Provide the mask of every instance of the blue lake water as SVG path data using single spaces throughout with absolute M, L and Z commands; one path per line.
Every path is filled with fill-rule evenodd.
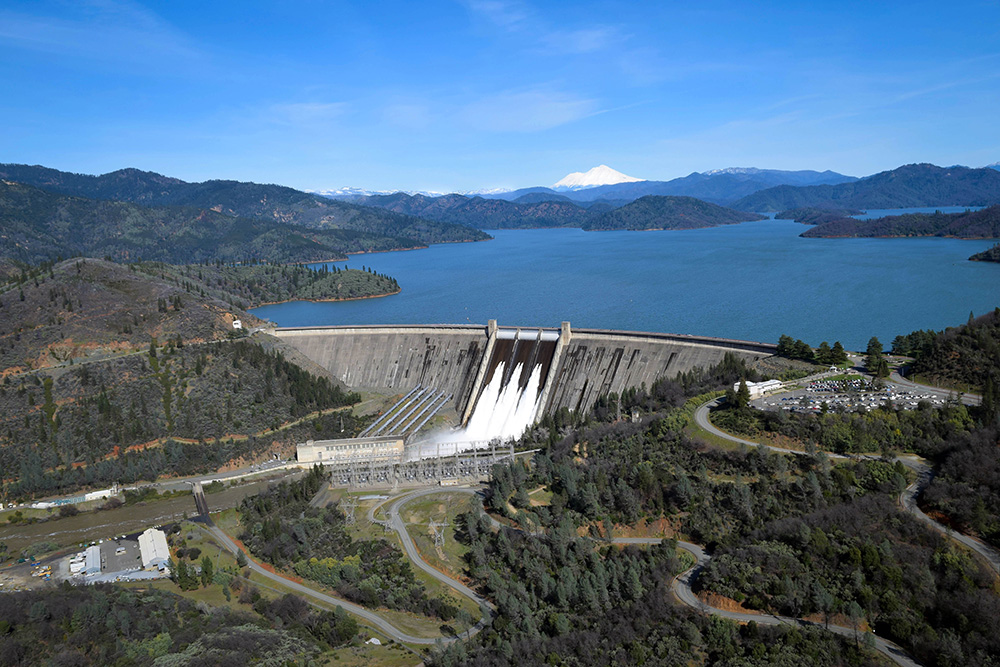
M 253 313 L 283 326 L 375 324 L 485 323 L 490 319 L 513 326 L 558 326 L 564 319 L 579 327 L 692 334 L 771 342 L 786 333 L 814 345 L 839 340 L 849 349 L 864 349 L 873 334 L 887 345 L 895 335 L 918 329 L 938 329 L 966 322 L 970 311 L 979 315 L 1000 305 L 1000 264 L 967 261 L 968 256 L 991 247 L 994 242 L 931 238 L 897 239 L 805 239 L 798 236 L 806 227 L 790 221 L 770 220 L 698 230 L 638 232 L 585 232 L 577 229 L 492 231 L 495 240 L 477 243 L 436 245 L 424 250 L 358 255 L 338 266 L 367 267 L 397 278 L 403 292 L 390 297 L 337 303 L 295 302 L 257 308 Z

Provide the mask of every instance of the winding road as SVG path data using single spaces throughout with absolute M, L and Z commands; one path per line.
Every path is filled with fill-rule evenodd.
M 955 531 L 939 523 L 922 511 L 918 506 L 917 498 L 933 477 L 933 469 L 915 456 L 906 455 L 892 458 L 916 473 L 917 479 L 900 494 L 900 503 L 907 512 L 922 522 L 949 538 L 956 540 L 979 554 L 995 573 L 1000 574 L 1000 552 L 978 539 Z M 719 429 L 712 424 L 709 417 L 711 408 L 717 406 L 724 399 L 715 399 L 700 406 L 696 411 L 694 417 L 698 426 L 714 436 L 745 446 L 763 448 L 784 454 L 807 455 L 805 452 L 759 443 L 735 436 Z M 836 459 L 864 458 L 875 459 L 880 458 L 872 455 L 863 455 L 851 457 L 833 453 L 825 453 L 829 458 Z
M 475 602 L 482 612 L 482 618 L 468 632 L 469 637 L 487 626 L 495 609 L 494 605 L 464 584 L 446 575 L 423 560 L 407 530 L 399 512 L 406 504 L 421 497 L 445 493 L 480 494 L 479 489 L 468 487 L 428 487 L 394 496 L 372 506 L 367 513 L 368 520 L 392 530 L 398 535 L 406 555 L 415 566 L 438 581 Z M 707 604 L 694 593 L 693 586 L 711 558 L 700 545 L 678 541 L 677 546 L 693 555 L 696 563 L 673 580 L 672 589 L 679 601 L 699 612 L 718 616 L 743 623 L 752 622 L 765 625 L 787 625 L 820 627 L 847 638 L 857 638 L 855 629 L 832 624 L 824 625 L 802 619 L 766 614 L 755 614 L 718 609 Z M 250 568 L 256 573 L 298 593 L 324 604 L 339 606 L 363 619 L 392 639 L 405 644 L 430 645 L 455 641 L 459 637 L 435 638 L 416 637 L 399 629 L 377 612 L 316 590 L 272 572 L 259 565 L 244 550 Z M 917 480 L 900 494 L 900 503 L 907 512 L 936 530 L 976 551 L 1000 575 L 1000 554 L 977 539 L 957 533 L 938 523 L 919 509 L 916 498 L 933 476 L 932 468 L 914 457 L 895 457 L 902 463 L 917 474 Z M 785 454 L 806 455 L 805 452 L 782 448 L 737 437 L 715 427 L 709 419 L 709 412 L 721 399 L 716 399 L 701 405 L 693 415 L 698 426 L 717 437 L 749 447 L 761 447 Z M 875 648 L 902 667 L 921 667 L 919 663 L 897 645 L 875 635 Z M 243 549 L 221 530 L 209 522 L 209 530 L 222 546 L 237 554 Z M 663 538 L 620 538 L 611 539 L 614 544 L 659 544 Z M 389 503 L 385 519 L 376 518 L 378 511 Z M 495 529 L 506 527 L 487 513 Z M 851 457 L 827 452 L 832 459 L 847 459 Z

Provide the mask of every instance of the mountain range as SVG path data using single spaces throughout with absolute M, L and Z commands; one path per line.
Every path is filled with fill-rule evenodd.
M 38 166 L 0 164 L 0 222 L 5 233 L 0 239 L 0 256 L 31 262 L 76 254 L 165 260 L 266 258 L 272 261 L 312 261 L 345 257 L 347 253 L 422 247 L 432 243 L 486 240 L 490 236 L 465 226 L 419 218 L 330 199 L 281 186 L 218 180 L 195 183 L 135 169 L 125 169 L 98 176 L 75 174 Z
M 771 212 L 797 208 L 883 209 L 938 206 L 985 206 L 1000 202 L 1000 172 L 992 168 L 972 168 L 957 166 L 944 168 L 929 164 L 910 164 L 850 182 L 799 187 L 783 185 L 755 192 L 732 203 L 732 207 L 746 211 Z
M 916 163 L 856 180 L 833 172 L 788 172 L 739 167 L 694 174 L 671 181 L 628 181 L 556 192 L 550 188 L 530 188 L 494 196 L 395 194 L 353 197 L 349 202 L 278 185 L 219 180 L 192 183 L 148 171 L 124 169 L 98 176 L 75 174 L 39 166 L 0 164 L 0 257 L 31 263 L 74 254 L 173 261 L 256 258 L 287 262 L 342 258 L 348 253 L 423 247 L 430 243 L 488 240 L 482 229 L 569 227 L 585 229 L 678 229 L 758 219 L 757 212 L 810 208 L 811 222 L 834 221 L 852 210 L 955 205 L 986 206 L 1000 202 L 1000 171 L 994 168 L 941 167 Z M 631 178 L 609 169 L 599 169 L 575 181 Z M 718 202 L 735 202 L 723 209 Z

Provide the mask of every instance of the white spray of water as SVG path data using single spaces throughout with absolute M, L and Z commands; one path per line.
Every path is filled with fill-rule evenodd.
M 449 433 L 438 434 L 429 441 L 415 445 L 408 456 L 410 460 L 449 455 L 472 448 L 486 448 L 490 440 L 498 438 L 505 441 L 520 436 L 534 421 L 540 405 L 540 397 L 542 366 L 537 364 L 532 370 L 527 383 L 522 391 L 517 380 L 522 372 L 523 364 L 516 365 L 507 385 L 503 384 L 506 364 L 502 361 L 496 368 L 490 381 L 484 389 L 465 428 Z

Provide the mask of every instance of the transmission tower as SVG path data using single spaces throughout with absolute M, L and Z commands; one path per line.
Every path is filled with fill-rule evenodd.
M 450 526 L 446 516 L 443 522 L 438 522 L 432 521 L 428 524 L 431 529 L 434 541 L 434 545 L 437 549 L 443 547 L 444 543 L 444 532 L 443 528 Z
M 358 498 L 355 496 L 348 496 L 340 502 L 340 507 L 344 514 L 345 521 L 345 525 L 350 526 L 355 523 L 355 511 L 358 505 Z

